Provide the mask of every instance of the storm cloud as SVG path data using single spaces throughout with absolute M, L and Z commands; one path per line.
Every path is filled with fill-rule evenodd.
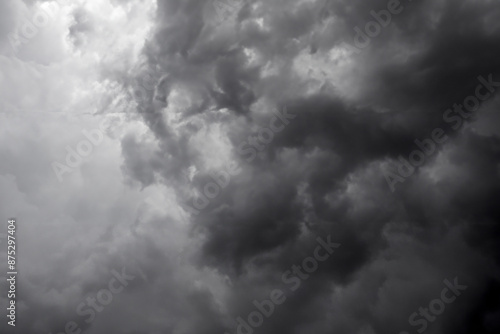
M 500 327 L 500 210 L 496 202 L 500 195 L 500 44 L 500 5 L 494 1 L 237 0 L 79 1 L 8 1 L 0 3 L 1 132 L 0 191 L 2 221 L 15 217 L 18 222 L 17 326 L 0 323 L 1 333 L 167 334 L 340 333 L 497 333 Z M 49 17 L 46 25 L 36 21 L 42 10 Z M 25 36 L 30 24 L 37 28 L 36 34 Z M 7 307 L 7 293 L 1 293 L 0 304 Z M 91 144 L 87 155 L 83 142 Z M 1 291 L 9 290 L 4 279 Z

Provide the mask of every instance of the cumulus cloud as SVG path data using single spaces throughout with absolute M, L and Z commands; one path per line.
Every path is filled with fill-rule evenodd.
M 500 6 L 492 1 L 370 1 L 199 0 L 111 1 L 76 1 L 66 5 L 53 1 L 3 2 L 0 47 L 2 102 L 0 181 L 2 220 L 15 216 L 19 222 L 18 329 L 25 333 L 60 333 L 73 320 L 82 333 L 310 333 L 413 333 L 425 326 L 426 333 L 495 333 L 499 327 L 499 214 L 495 200 L 500 195 L 498 118 Z M 134 277 L 90 322 L 77 308 L 107 287 L 115 273 L 124 270 Z M 447 282 L 457 280 L 468 287 L 443 312 L 427 318 L 419 311 L 441 297 Z M 434 129 L 441 129 L 444 139 L 407 175 L 401 176 L 402 161 L 432 137 Z M 25 25 L 40 9 L 52 10 L 51 22 L 32 37 L 13 46 L 9 34 L 22 34 Z M 308 274 L 295 272 L 318 250 L 318 237 L 326 239 L 341 246 Z M 259 325 L 251 327 L 256 306 L 278 289 L 286 299 Z M 78 144 L 87 139 L 81 130 L 101 132 L 102 139 L 87 157 L 78 152 Z M 455 109 L 470 96 L 477 96 L 479 84 L 488 96 L 465 117 Z M 59 181 L 52 162 L 67 164 L 69 149 L 83 156 Z M 396 175 L 398 182 L 388 182 L 388 175 Z M 1 331 L 14 330 L 4 322 Z

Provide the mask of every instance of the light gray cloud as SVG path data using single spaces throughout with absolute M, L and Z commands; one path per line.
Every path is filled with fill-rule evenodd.
M 1 91 L 0 154 L 0 218 L 16 217 L 19 223 L 19 331 L 26 333 L 60 333 L 69 321 L 75 321 L 85 334 L 110 333 L 238 333 L 237 319 L 255 312 L 255 300 L 269 299 L 273 289 L 287 290 L 281 275 L 314 252 L 317 238 L 329 236 L 342 245 L 275 310 L 254 333 L 417 333 L 407 317 L 440 296 L 444 279 L 460 278 L 469 288 L 427 327 L 425 333 L 495 333 L 499 325 L 498 212 L 499 179 L 498 96 L 490 96 L 474 119 L 467 119 L 461 129 L 444 133 L 450 138 L 393 193 L 384 177 L 397 157 L 413 151 L 415 138 L 429 138 L 433 129 L 444 127 L 443 111 L 475 90 L 478 75 L 500 76 L 497 60 L 500 6 L 493 1 L 400 1 L 404 8 L 358 53 L 349 49 L 357 30 L 375 19 L 372 13 L 387 9 L 389 1 L 244 1 L 222 21 L 214 18 L 213 3 L 199 0 L 115 1 L 94 2 L 77 1 L 62 9 L 54 22 L 12 55 L 6 35 L 45 2 L 3 2 L 0 44 Z M 74 312 L 78 305 L 108 285 L 112 269 L 140 268 L 146 279 L 134 279 L 91 323 Z M 83 139 L 83 129 L 101 129 L 102 141 L 60 184 L 51 162 L 65 160 L 66 146 L 76 148 Z M 274 112 L 286 106 L 295 117 L 255 157 L 238 147 L 269 124 Z M 228 166 L 241 168 L 198 215 L 187 209 L 210 181 Z M 12 330 L 0 322 L 0 332 Z

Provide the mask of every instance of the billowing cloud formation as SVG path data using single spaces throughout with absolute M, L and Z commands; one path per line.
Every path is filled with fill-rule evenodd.
M 498 196 L 500 191 L 500 147 L 498 118 L 500 5 L 493 1 L 325 1 L 163 0 L 155 4 L 142 1 L 111 1 L 105 6 L 77 4 L 60 20 L 65 39 L 62 55 L 39 59 L 28 67 L 29 52 L 3 58 L 4 67 L 25 75 L 15 92 L 30 92 L 33 99 L 6 99 L 9 108 L 29 109 L 40 104 L 47 108 L 64 101 L 59 120 L 51 117 L 42 127 L 6 115 L 17 131 L 38 131 L 41 141 L 30 135 L 5 135 L 16 141 L 16 151 L 0 145 L 7 158 L 1 165 L 2 198 L 9 198 L 2 210 L 26 220 L 25 262 L 33 264 L 19 280 L 25 290 L 19 299 L 20 325 L 24 333 L 59 332 L 73 319 L 84 333 L 342 333 L 497 333 L 500 323 Z M 52 172 L 50 162 L 78 141 L 69 135 L 76 127 L 66 124 L 74 114 L 67 108 L 91 113 L 84 126 L 92 129 L 103 119 L 106 125 L 102 146 L 60 185 Z M 96 297 L 122 269 L 134 277 L 93 320 L 80 314 L 89 298 Z M 70 68 L 62 95 L 50 98 L 59 85 L 54 77 L 59 68 Z M 26 164 L 28 153 L 44 167 Z M 50 134 L 62 127 L 63 141 Z M 70 56 L 81 57 L 71 63 Z

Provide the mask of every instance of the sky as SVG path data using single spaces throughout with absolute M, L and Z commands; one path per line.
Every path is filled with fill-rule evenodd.
M 0 214 L 0 277 L 1 333 L 44 334 L 304 334 L 492 334 L 500 332 L 500 145 L 500 3 L 490 0 L 90 0 L 4 0 L 0 2 Z M 15 218 L 15 286 L 8 273 L 9 222 Z

